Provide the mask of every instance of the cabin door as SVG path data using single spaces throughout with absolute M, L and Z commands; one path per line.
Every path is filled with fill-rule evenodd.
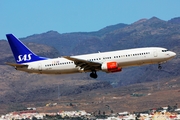
M 154 51 L 153 55 L 154 53 L 154 57 L 157 57 L 158 55 L 157 51 Z
M 38 65 L 38 70 L 41 71 L 42 71 L 42 66 L 40 62 Z

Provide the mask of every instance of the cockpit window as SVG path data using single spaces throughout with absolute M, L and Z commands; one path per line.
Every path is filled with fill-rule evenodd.
M 162 52 L 167 52 L 169 50 L 162 50 Z

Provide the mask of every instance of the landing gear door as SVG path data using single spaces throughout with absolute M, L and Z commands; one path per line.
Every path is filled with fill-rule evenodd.
M 154 53 L 154 57 L 157 57 L 158 55 L 157 51 L 154 51 L 153 55 Z

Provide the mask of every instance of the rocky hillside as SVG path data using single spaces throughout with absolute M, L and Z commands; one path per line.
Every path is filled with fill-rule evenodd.
M 46 33 L 38 34 L 26 37 L 21 39 L 25 42 L 34 42 L 42 44 L 45 44 L 49 46 L 53 46 L 55 48 L 59 51 L 60 55 L 74 55 L 81 54 L 92 53 L 100 51 L 107 51 L 123 49 L 132 48 L 142 47 L 155 46 L 160 47 L 164 47 L 173 51 L 177 52 L 177 58 L 163 65 L 164 69 L 163 70 L 164 73 L 158 77 L 165 78 L 168 76 L 175 76 L 179 75 L 180 71 L 179 70 L 180 64 L 178 64 L 179 60 L 180 28 L 180 23 L 178 22 L 180 18 L 174 18 L 168 21 L 164 21 L 159 19 L 155 17 L 148 19 L 142 19 L 133 23 L 128 25 L 126 24 L 119 24 L 106 27 L 98 31 L 86 33 L 81 32 L 73 33 L 60 34 L 55 31 L 50 31 Z M 121 73 L 116 73 L 112 75 L 100 73 L 99 74 L 100 77 L 98 79 L 108 80 L 112 80 L 120 85 L 125 85 L 134 83 L 138 82 L 149 81 L 153 81 L 157 79 L 157 65 L 153 65 L 151 66 L 137 67 L 128 69 L 124 69 Z M 131 76 L 128 75 L 131 74 Z
M 157 65 L 152 65 L 128 68 L 119 73 L 108 74 L 100 72 L 98 72 L 99 77 L 96 81 L 89 77 L 89 73 L 76 74 L 68 75 L 59 75 L 55 76 L 51 75 L 42 75 L 30 74 L 18 71 L 11 67 L 4 64 L 6 62 L 14 62 L 14 59 L 9 47 L 7 41 L 1 40 L 0 43 L 1 48 L 0 51 L 1 56 L 0 57 L 0 105 L 10 105 L 13 103 L 29 102 L 36 101 L 43 101 L 55 99 L 57 98 L 58 94 L 62 96 L 67 96 L 82 93 L 82 91 L 91 91 L 99 89 L 103 90 L 108 88 L 112 88 L 112 86 L 124 86 L 137 83 L 141 83 L 160 80 L 170 80 L 179 77 L 180 73 L 180 59 L 179 55 L 180 47 L 180 18 L 174 18 L 168 21 L 164 21 L 154 17 L 150 19 L 142 19 L 131 24 L 119 24 L 106 27 L 98 31 L 90 32 L 83 32 L 69 33 L 61 34 L 55 31 L 51 31 L 44 33 L 40 34 L 36 34 L 23 38 L 19 38 L 33 51 L 37 54 L 43 56 L 49 57 L 51 58 L 66 55 L 73 55 L 97 52 L 98 51 L 103 51 L 116 50 L 130 48 L 152 46 L 158 46 L 167 48 L 177 53 L 177 57 L 167 63 L 162 65 L 163 69 L 160 71 L 157 70 Z M 59 87 L 59 93 L 57 92 Z

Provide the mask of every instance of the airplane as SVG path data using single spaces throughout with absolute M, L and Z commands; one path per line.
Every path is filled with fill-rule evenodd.
M 107 73 L 121 72 L 123 68 L 134 66 L 139 66 L 149 64 L 158 64 L 158 69 L 162 68 L 161 64 L 175 57 L 177 53 L 167 50 L 166 48 L 158 47 L 151 47 L 137 48 L 122 50 L 103 52 L 73 56 L 64 56 L 57 58 L 52 58 L 54 59 L 39 56 L 34 53 L 25 45 L 17 38 L 12 34 L 6 34 L 8 41 L 15 59 L 16 63 L 5 63 L 11 66 L 15 67 L 16 70 L 24 71 L 29 73 L 48 74 L 69 74 L 76 73 L 91 72 L 90 77 L 95 79 L 98 77 L 97 72 L 98 71 L 103 71 Z

